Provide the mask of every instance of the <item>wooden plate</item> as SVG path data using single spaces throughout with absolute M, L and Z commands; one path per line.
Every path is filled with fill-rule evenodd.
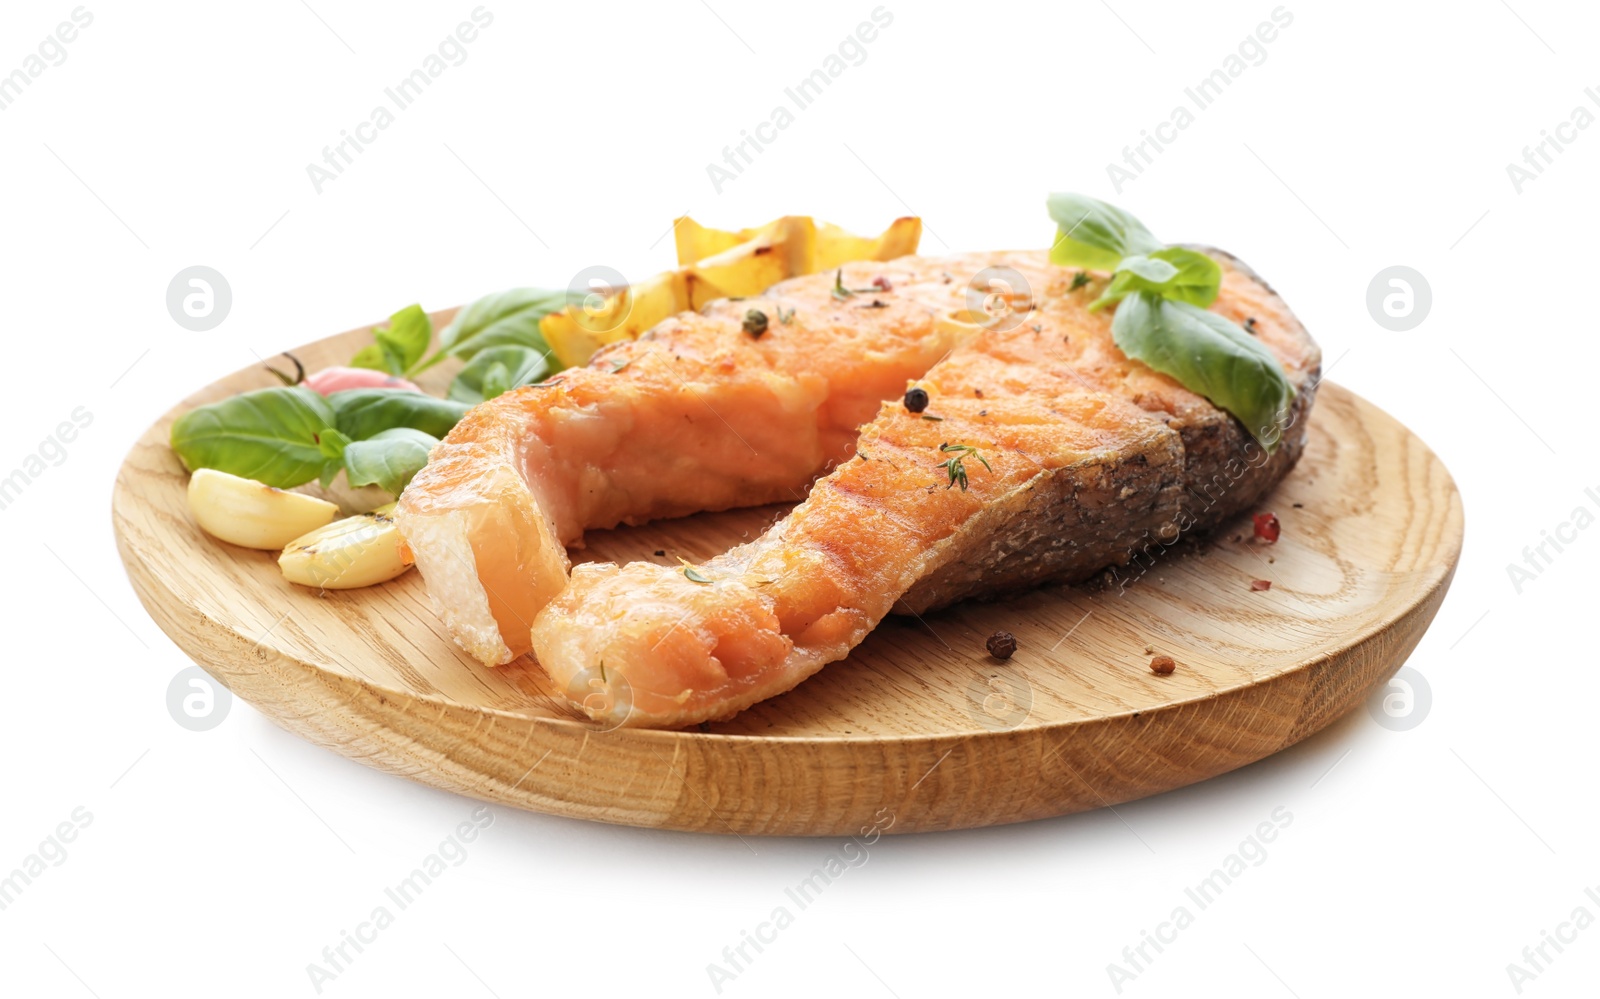
M 1277 545 L 1253 544 L 1247 516 L 1202 544 L 1177 546 L 1128 588 L 1051 587 L 1005 603 L 961 605 L 921 620 L 892 618 L 851 655 L 786 694 L 700 732 L 602 731 L 567 709 L 528 656 L 500 669 L 485 669 L 456 649 L 433 613 L 417 572 L 367 590 L 319 593 L 285 583 L 270 553 L 233 548 L 203 535 L 186 514 L 184 469 L 166 445 L 171 420 L 192 406 L 274 382 L 260 367 L 236 373 L 187 399 L 142 436 L 120 470 L 112 500 L 116 535 L 132 583 L 154 620 L 209 673 L 291 732 L 381 770 L 487 801 L 606 822 L 737 834 L 853 834 L 891 819 L 893 833 L 984 826 L 1098 808 L 1190 784 L 1263 758 L 1312 734 L 1358 704 L 1407 658 L 1443 600 L 1460 552 L 1464 516 L 1455 484 L 1437 457 L 1401 424 L 1338 385 L 1321 385 L 1304 459 L 1267 502 L 1284 527 Z M 754 535 L 783 511 L 764 508 L 594 533 L 578 558 L 703 559 Z M 347 360 L 369 335 L 360 329 L 296 350 L 310 370 Z M 1020 651 L 1003 664 L 987 656 L 983 640 L 997 629 L 1015 633 Z M 1178 660 L 1173 676 L 1152 675 L 1147 648 Z M 450 373 L 431 373 L 438 391 Z

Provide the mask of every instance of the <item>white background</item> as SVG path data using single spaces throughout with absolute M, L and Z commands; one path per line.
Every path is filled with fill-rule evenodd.
M 886 5 L 895 18 L 854 66 L 719 195 L 705 169 L 870 15 L 872 0 L 804 3 L 488 4 L 494 24 L 321 195 L 304 170 L 434 49 L 475 6 L 343 0 L 255 3 L 88 4 L 95 21 L 0 117 L 0 270 L 8 366 L 0 474 L 20 465 L 77 405 L 94 423 L 0 517 L 6 637 L 0 872 L 11 869 L 79 805 L 93 822 L 0 917 L 0 993 L 22 996 L 314 996 L 306 970 L 472 811 L 474 803 L 371 771 L 283 733 L 241 701 L 217 730 L 193 734 L 167 716 L 166 685 L 187 660 L 145 616 L 126 580 L 109 531 L 109 489 L 124 452 L 148 424 L 192 389 L 286 347 L 377 319 L 414 300 L 438 309 L 514 284 L 562 285 L 579 267 L 602 262 L 640 277 L 673 264 L 669 225 L 681 213 L 730 228 L 806 212 L 867 232 L 912 209 L 927 220 L 923 252 L 1042 246 L 1052 237 L 1043 195 L 1073 189 L 1118 201 L 1169 241 L 1200 240 L 1235 251 L 1277 286 L 1322 344 L 1333 379 L 1380 403 L 1441 454 L 1465 495 L 1468 541 L 1451 594 L 1410 663 L 1432 687 L 1431 712 L 1411 731 L 1388 731 L 1362 709 L 1301 745 L 1245 770 L 1153 800 L 1021 827 L 883 839 L 722 993 L 755 996 L 1115 995 L 1107 969 L 1279 806 L 1294 819 L 1252 868 L 1122 993 L 1152 996 L 1516 995 L 1506 966 L 1572 914 L 1600 878 L 1594 828 L 1596 530 L 1588 530 L 1518 595 L 1505 568 L 1600 490 L 1594 430 L 1597 127 L 1588 129 L 1519 195 L 1505 169 L 1600 86 L 1594 11 L 1546 0 L 1287 4 L 1294 24 L 1136 180 L 1115 191 L 1105 169 L 1270 15 L 1272 2 Z M 324 995 L 715 995 L 705 968 L 839 844 L 647 832 L 501 810 L 462 863 L 429 889 Z M 180 329 L 163 305 L 171 276 L 192 263 L 218 268 L 233 286 L 232 314 L 206 334 Z M 1366 311 L 1367 282 L 1392 263 L 1418 268 L 1432 285 L 1433 312 L 1412 332 L 1387 332 Z M 74 7 L 65 0 L 0 8 L 0 74 L 15 69 Z M 1600 973 L 1600 928 L 1587 929 L 1523 992 L 1545 996 L 1588 995 Z

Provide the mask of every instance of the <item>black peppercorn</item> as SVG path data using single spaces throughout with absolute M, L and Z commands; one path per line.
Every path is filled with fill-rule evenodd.
M 912 387 L 906 391 L 904 398 L 905 408 L 912 413 L 922 413 L 929 404 L 929 395 L 925 390 L 919 387 Z
M 997 659 L 1009 659 L 1017 649 L 1017 640 L 1011 633 L 1002 631 L 997 631 L 987 639 L 986 644 L 987 651 Z
M 743 331 L 758 339 L 768 330 L 768 318 L 762 310 L 750 309 L 745 314 L 742 325 Z

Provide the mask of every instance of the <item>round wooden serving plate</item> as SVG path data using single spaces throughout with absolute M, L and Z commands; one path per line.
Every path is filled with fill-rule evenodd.
M 960 605 L 923 619 L 891 617 L 851 655 L 789 692 L 702 731 L 601 730 L 566 708 L 531 658 L 490 670 L 465 657 L 449 640 L 415 571 L 376 588 L 320 594 L 285 582 L 271 553 L 234 548 L 200 533 L 186 511 L 186 473 L 166 444 L 171 421 L 190 407 L 274 382 L 257 366 L 210 385 L 165 416 L 131 450 L 115 484 L 113 514 L 120 550 L 135 589 L 155 621 L 210 674 L 291 732 L 376 768 L 486 801 L 606 822 L 737 834 L 850 835 L 892 818 L 895 833 L 1008 823 L 1097 808 L 1180 787 L 1256 761 L 1307 737 L 1360 703 L 1407 658 L 1444 598 L 1460 552 L 1464 518 L 1456 486 L 1438 458 L 1407 429 L 1372 405 L 1331 383 L 1320 386 L 1304 459 L 1265 503 L 1283 522 L 1277 545 L 1255 544 L 1247 516 L 1199 544 L 1179 544 L 1127 589 L 1053 586 L 1003 603 Z M 761 508 L 593 533 L 579 559 L 700 560 L 757 534 L 782 510 Z M 370 335 L 360 329 L 296 350 L 309 369 L 345 362 Z M 989 658 L 983 640 L 996 629 L 1015 633 L 1020 648 L 1008 662 Z M 1178 660 L 1172 676 L 1152 675 L 1148 649 Z

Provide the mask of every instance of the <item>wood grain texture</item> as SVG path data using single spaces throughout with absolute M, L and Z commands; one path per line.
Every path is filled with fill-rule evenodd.
M 1278 545 L 1256 545 L 1246 516 L 1202 542 L 1185 538 L 1127 587 L 1052 587 L 997 604 L 967 603 L 920 619 L 891 617 L 849 657 L 791 691 L 703 731 L 601 730 L 566 707 L 528 656 L 498 669 L 483 668 L 451 644 L 415 571 L 376 588 L 320 594 L 283 581 L 274 554 L 234 548 L 203 535 L 186 514 L 184 469 L 165 444 L 172 420 L 190 407 L 274 382 L 259 366 L 233 375 L 188 398 L 147 432 L 129 454 L 114 486 L 113 515 L 119 547 L 134 587 L 154 620 L 210 674 L 291 732 L 381 770 L 487 801 L 606 822 L 745 835 L 850 835 L 894 815 L 893 833 L 1008 823 L 1102 807 L 1187 785 L 1255 761 L 1307 737 L 1351 709 L 1403 663 L 1438 610 L 1459 557 L 1463 528 L 1461 498 L 1442 463 L 1420 440 L 1377 408 L 1333 384 L 1321 385 L 1302 463 L 1264 503 L 1283 521 Z M 576 559 L 698 561 L 754 536 L 784 510 L 768 507 L 593 533 Z M 296 350 L 310 370 L 347 360 L 368 335 L 363 328 Z M 986 655 L 983 639 L 998 629 L 1016 634 L 1020 651 L 1003 664 Z M 1147 647 L 1180 663 L 1171 677 L 1152 675 Z M 386 499 L 369 491 L 336 496 L 353 512 Z M 438 392 L 451 374 L 431 371 L 426 386 Z M 1270 591 L 1251 592 L 1253 579 L 1271 580 Z

